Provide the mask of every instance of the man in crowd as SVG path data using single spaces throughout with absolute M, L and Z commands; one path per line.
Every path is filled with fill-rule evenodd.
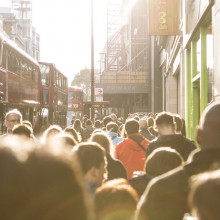
M 74 151 L 77 157 L 81 167 L 86 185 L 92 196 L 94 195 L 97 188 L 102 185 L 102 184 L 104 180 L 104 176 L 106 172 L 107 163 L 106 154 L 105 150 L 99 144 L 92 142 L 85 142 L 78 145 L 78 146 L 74 148 Z
M 12 132 L 12 130 L 15 125 L 23 123 L 22 122 L 22 115 L 20 111 L 16 109 L 14 109 L 9 111 L 6 113 L 5 120 L 5 124 L 4 122 L 6 129 L 7 127 L 7 133 L 5 135 L 13 133 Z
M 170 113 L 166 112 L 162 112 L 157 115 L 157 116 L 155 121 L 157 130 L 160 136 L 152 141 L 150 143 L 146 151 L 146 159 L 150 154 L 152 152 L 159 147 L 164 147 L 164 146 L 173 148 L 174 149 L 178 152 L 179 152 L 182 157 L 186 161 L 189 155 L 192 151 L 196 149 L 196 145 L 193 141 L 188 139 L 181 134 L 176 134 L 176 128 L 173 115 Z
M 189 180 L 191 176 L 214 169 L 220 164 L 220 146 L 219 141 L 220 119 L 220 102 L 216 102 L 207 107 L 202 116 L 200 121 L 200 125 L 197 131 L 197 135 L 196 139 L 202 150 L 196 150 L 190 155 L 188 160 L 186 164 L 162 176 L 156 178 L 150 183 L 145 192 L 138 206 L 138 210 L 137 212 L 136 219 L 146 220 L 169 220 L 173 219 L 178 220 L 182 220 L 184 213 L 190 212 L 187 203 L 187 198 L 189 190 Z
M 125 125 L 125 129 L 127 133 L 128 137 L 128 138 L 124 139 L 122 142 L 117 145 L 116 144 L 114 155 L 115 153 L 115 158 L 121 160 L 126 169 L 128 179 L 132 178 L 133 172 L 136 171 L 143 171 L 144 167 L 145 157 L 145 151 L 148 145 L 149 141 L 142 136 L 139 132 L 139 122 L 134 119 L 130 119 L 126 121 Z
M 154 139 L 156 137 L 154 136 L 148 131 L 148 127 L 147 120 L 143 118 L 139 120 L 139 124 L 140 132 L 139 130 L 140 134 L 141 134 L 147 139 L 150 141 Z

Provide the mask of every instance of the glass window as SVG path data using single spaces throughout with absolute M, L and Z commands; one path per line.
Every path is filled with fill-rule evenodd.
M 49 104 L 49 91 L 47 89 L 43 89 L 43 104 L 45 105 Z
M 49 86 L 50 82 L 50 74 L 49 76 L 50 72 L 50 66 L 44 64 L 40 64 L 41 78 L 43 87 L 44 86 Z
M 214 98 L 214 83 L 213 66 L 213 59 L 214 61 L 213 52 L 213 41 L 212 26 L 210 25 L 208 29 L 207 40 L 207 64 L 208 80 L 208 102 L 211 102 Z

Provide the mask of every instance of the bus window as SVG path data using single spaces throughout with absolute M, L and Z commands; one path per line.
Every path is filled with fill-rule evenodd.
M 50 67 L 48 65 L 40 64 L 41 77 L 42 81 L 42 85 L 45 86 L 49 86 L 50 82 L 49 74 L 50 72 Z
M 2 66 L 6 68 L 6 58 L 7 50 L 4 46 L 3 51 L 2 64 Z
M 43 104 L 45 105 L 49 104 L 49 91 L 47 89 L 43 89 Z

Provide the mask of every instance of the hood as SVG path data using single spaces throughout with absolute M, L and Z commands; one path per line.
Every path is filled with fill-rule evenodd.
M 115 132 L 107 132 L 107 135 L 110 137 L 117 137 L 119 135 Z

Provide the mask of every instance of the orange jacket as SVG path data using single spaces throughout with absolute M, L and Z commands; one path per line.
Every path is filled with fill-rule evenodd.
M 138 136 L 143 138 L 143 140 L 140 144 L 146 149 L 149 143 L 150 142 L 141 135 L 142 134 L 136 133 L 135 134 L 131 134 L 125 139 L 115 147 L 114 155 L 116 159 L 118 159 L 122 162 L 126 169 L 128 178 L 129 180 L 132 176 L 134 171 L 143 171 L 144 167 L 145 159 L 145 152 L 135 141 L 128 137 L 131 136 Z

